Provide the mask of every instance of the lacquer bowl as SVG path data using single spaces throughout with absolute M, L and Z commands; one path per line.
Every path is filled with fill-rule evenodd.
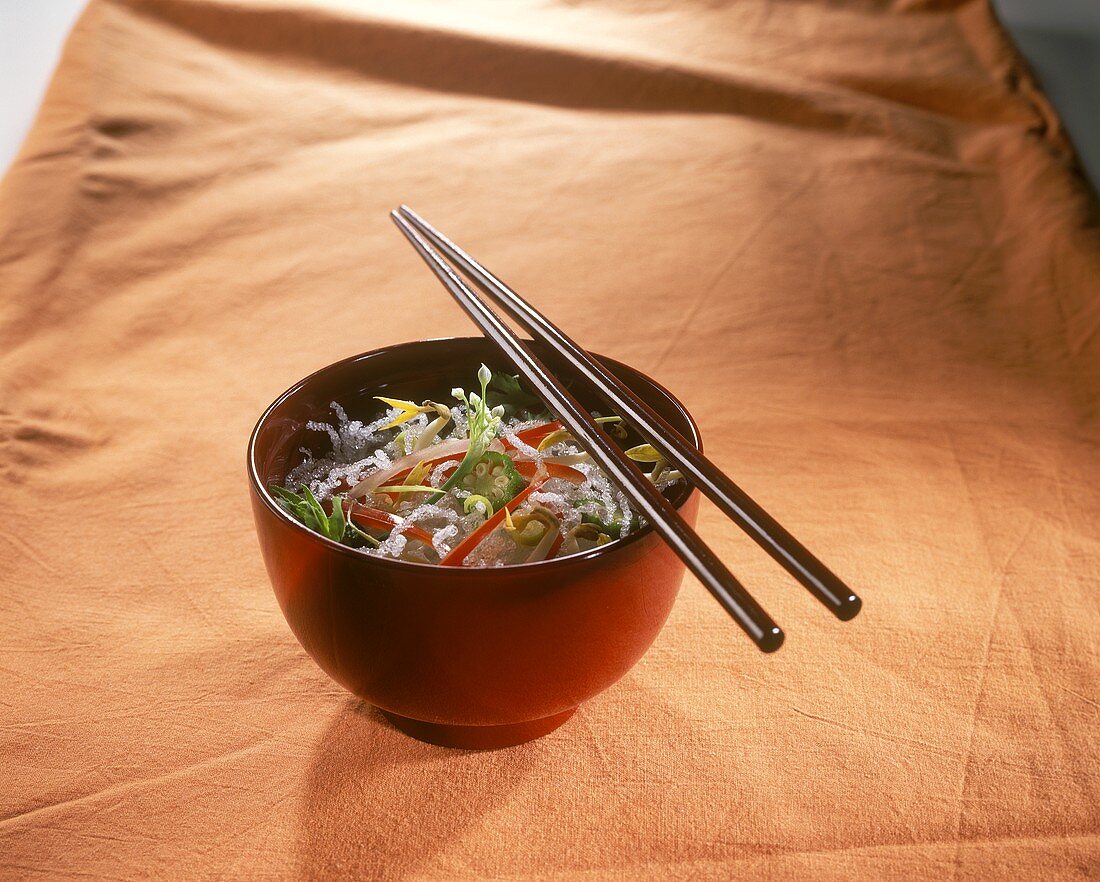
M 563 724 L 581 703 L 613 685 L 642 657 L 667 619 L 682 580 L 684 565 L 650 528 L 583 554 L 536 563 L 496 568 L 441 567 L 375 557 L 329 540 L 305 528 L 279 505 L 269 491 L 300 459 L 302 446 L 323 454 L 326 435 L 306 428 L 308 420 L 330 421 L 330 402 L 339 402 L 352 418 L 374 418 L 380 411 L 374 395 L 448 400 L 451 387 L 470 383 L 482 361 L 498 372 L 509 368 L 483 338 L 454 338 L 399 344 L 339 361 L 298 382 L 266 409 L 251 435 L 247 459 L 253 512 L 264 560 L 284 617 L 305 650 L 331 678 L 381 711 L 400 730 L 421 740 L 452 747 L 476 749 L 507 747 L 539 737 Z M 698 430 L 685 408 L 666 390 L 639 371 L 607 358 L 599 359 L 694 444 L 700 445 Z M 689 523 L 694 523 L 699 497 L 685 487 L 672 500 Z M 562 378 L 569 372 L 537 345 L 534 351 Z M 595 409 L 607 406 L 576 391 L 582 402 Z

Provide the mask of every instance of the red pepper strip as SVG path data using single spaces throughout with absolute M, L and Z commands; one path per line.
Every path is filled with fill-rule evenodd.
M 522 502 L 546 480 L 546 476 L 535 477 L 532 482 L 504 505 L 472 532 L 441 559 L 440 566 L 462 566 L 465 559 L 504 519 L 506 510 L 510 512 L 515 510 Z
M 540 469 L 548 477 L 565 479 L 575 484 L 582 484 L 585 480 L 585 475 L 578 470 L 564 464 L 543 462 Z M 514 466 L 522 476 L 530 480 L 540 473 L 539 464 L 529 460 L 514 461 Z
M 515 434 L 515 437 L 529 446 L 537 448 L 539 443 L 546 437 L 553 432 L 562 428 L 561 422 L 557 420 L 529 428 Z M 515 447 L 507 438 L 502 438 L 501 441 L 507 447 Z
M 356 503 L 350 510 L 349 515 L 358 525 L 380 530 L 391 531 L 403 521 L 400 517 L 388 512 Z M 413 525 L 402 530 L 405 535 L 430 545 L 432 544 L 432 534 L 420 527 Z

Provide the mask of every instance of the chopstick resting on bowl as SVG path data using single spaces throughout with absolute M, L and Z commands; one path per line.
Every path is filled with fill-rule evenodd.
M 854 592 L 700 451 L 686 441 L 668 422 L 516 292 L 407 206 L 402 205 L 398 211 L 422 234 L 537 340 L 553 351 L 596 389 L 636 431 L 645 436 L 663 457 L 709 498 L 792 576 L 840 620 L 850 620 L 859 612 L 862 602 Z
M 584 407 L 573 397 L 527 346 L 479 296 L 467 286 L 413 226 L 396 210 L 390 213 L 393 220 L 444 286 L 485 335 L 514 366 L 536 394 L 543 399 L 608 476 L 630 498 L 632 503 L 762 651 L 771 652 L 782 646 L 783 632 L 680 515 L 670 502 L 595 422 Z

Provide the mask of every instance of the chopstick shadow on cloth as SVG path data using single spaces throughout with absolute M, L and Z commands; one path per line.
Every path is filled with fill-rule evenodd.
M 187 0 L 121 0 L 133 14 L 160 20 L 215 45 L 281 59 L 296 58 L 355 71 L 370 78 L 430 90 L 581 109 L 732 114 L 795 126 L 898 137 L 898 121 L 887 122 L 889 103 L 803 81 L 779 80 L 754 70 L 752 78 L 625 55 L 603 56 L 565 47 L 512 41 L 359 16 L 342 16 L 313 9 L 248 8 Z

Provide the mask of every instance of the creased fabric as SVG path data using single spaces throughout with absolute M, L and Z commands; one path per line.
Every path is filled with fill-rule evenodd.
M 75 29 L 33 131 L 0 188 L 0 878 L 35 879 L 1074 879 L 1100 873 L 1098 658 L 1100 563 L 1100 245 L 1096 212 L 1059 121 L 983 2 L 682 2 L 350 3 L 94 0 Z M 263 407 L 298 378 L 343 356 L 400 341 L 473 332 L 386 217 L 403 200 L 446 230 L 590 348 L 638 366 L 677 393 L 697 416 L 710 455 L 866 598 L 860 618 L 840 625 L 707 504 L 699 528 L 789 633 L 780 654 L 760 656 L 690 576 L 658 643 L 626 678 L 545 739 L 506 751 L 464 754 L 413 742 L 326 679 L 296 643 L 274 603 L 252 531 L 243 465 L 246 437 Z

